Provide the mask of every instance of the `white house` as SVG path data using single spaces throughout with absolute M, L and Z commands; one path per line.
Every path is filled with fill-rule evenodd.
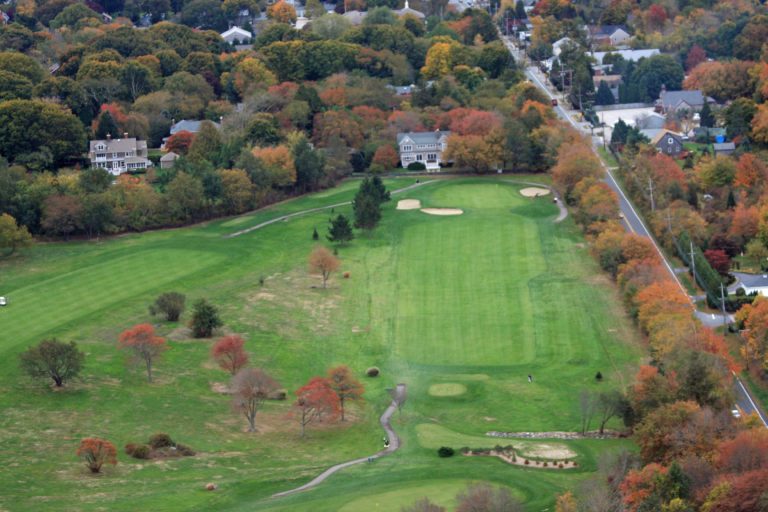
M 593 52 L 592 55 L 594 57 L 597 66 L 602 66 L 604 57 L 609 54 L 620 55 L 627 61 L 637 62 L 642 58 L 648 58 L 660 54 L 660 49 L 640 49 L 638 50 L 619 50 L 611 52 Z
M 572 42 L 571 38 L 565 37 L 556 41 L 552 44 L 553 52 L 553 57 L 559 57 L 562 52 L 563 46 Z
M 763 296 L 768 296 L 768 274 L 757 274 L 733 273 L 739 279 L 739 287 L 743 289 L 747 295 L 755 292 Z
M 409 8 L 409 1 L 405 0 L 404 8 L 399 10 L 395 10 L 394 12 L 397 16 L 402 17 L 408 15 L 413 16 L 421 20 L 425 20 L 425 14 L 420 11 L 413 9 Z
M 90 141 L 89 157 L 92 168 L 103 168 L 114 175 L 119 175 L 129 171 L 142 170 L 152 166 L 151 162 L 147 157 L 148 153 L 146 141 L 131 138 L 113 139 L 109 136 L 104 140 L 94 140 Z
M 450 131 L 436 131 L 432 132 L 410 132 L 397 134 L 397 141 L 402 168 L 407 168 L 409 164 L 416 162 L 422 162 L 428 171 L 439 171 L 442 161 L 442 156 L 447 147 L 447 140 L 451 133 Z
M 252 33 L 236 26 L 234 26 L 226 31 L 220 34 L 220 35 L 224 41 L 230 44 L 236 44 L 249 43 L 253 37 Z
M 599 26 L 593 26 L 589 27 L 589 31 L 591 38 L 592 46 L 618 46 L 627 42 L 632 37 L 625 26 L 619 25 L 603 25 Z

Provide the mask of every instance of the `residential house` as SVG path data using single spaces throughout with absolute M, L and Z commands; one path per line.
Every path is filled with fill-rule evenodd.
M 610 89 L 613 95 L 616 102 L 618 102 L 619 96 L 619 87 L 623 82 L 621 75 L 601 75 L 596 74 L 593 78 L 596 92 L 600 86 L 600 82 L 605 82 Z
M 609 54 L 620 55 L 624 58 L 625 61 L 629 61 L 636 62 L 643 58 L 648 58 L 660 54 L 660 49 L 642 49 L 640 50 L 618 50 L 610 52 L 594 52 L 590 55 L 595 59 L 597 66 L 603 66 L 603 60 L 605 56 Z
M 345 12 L 342 16 L 343 16 L 350 21 L 352 25 L 357 26 L 362 24 L 364 19 L 367 14 L 367 12 L 356 10 L 350 10 Z
M 234 26 L 226 31 L 220 34 L 221 37 L 226 43 L 238 45 L 236 44 L 246 43 L 250 42 L 253 37 L 252 33 L 241 28 L 236 26 Z
M 659 114 L 654 112 L 655 113 L 645 114 L 638 116 L 635 120 L 635 126 L 640 129 L 663 129 L 666 123 L 666 117 Z
M 169 137 L 165 137 L 161 146 L 161 150 L 170 136 L 172 136 L 181 131 L 186 131 L 194 134 L 199 132 L 202 124 L 206 120 L 182 120 L 178 122 L 174 122 L 171 127 Z M 217 129 L 220 129 L 220 124 L 211 121 L 207 121 L 212 123 Z
M 665 129 L 660 131 L 651 141 L 651 144 L 656 147 L 658 151 L 672 157 L 678 157 L 684 150 L 682 135 Z
M 730 155 L 734 153 L 736 148 L 734 142 L 717 142 L 713 144 L 714 156 L 723 155 Z
M 405 0 L 404 8 L 399 10 L 394 10 L 394 12 L 398 17 L 402 17 L 406 15 L 410 15 L 415 17 L 421 20 L 424 20 L 426 16 L 423 12 L 413 9 L 409 8 L 409 0 Z
M 104 140 L 94 140 L 90 141 L 89 157 L 92 168 L 103 168 L 115 176 L 119 175 L 129 171 L 143 170 L 153 165 L 148 158 L 147 145 L 146 141 L 130 138 L 126 135 L 123 139 L 113 139 L 109 136 Z
M 738 286 L 744 290 L 747 295 L 755 293 L 764 296 L 768 296 L 768 274 L 750 274 L 738 272 L 733 272 L 733 275 L 738 279 Z
M 608 46 L 618 46 L 626 44 L 632 36 L 631 35 L 626 27 L 622 25 L 601 25 L 599 26 L 593 26 L 589 27 L 589 31 L 592 47 Z
M 310 19 L 306 17 L 302 16 L 298 16 L 294 24 L 294 28 L 297 30 L 302 30 L 309 22 L 310 24 Z
M 701 90 L 667 91 L 663 85 L 659 97 L 656 103 L 656 110 L 663 114 L 669 114 L 679 110 L 687 110 L 693 112 L 699 112 L 705 103 L 714 103 L 714 99 L 704 96 Z
M 160 165 L 161 169 L 165 169 L 174 168 L 175 162 L 180 156 L 174 152 L 170 151 L 164 155 L 160 159 Z
M 397 141 L 402 167 L 407 168 L 409 164 L 416 162 L 422 162 L 428 171 L 439 171 L 442 161 L 442 156 L 447 147 L 447 140 L 451 133 L 450 131 L 434 131 L 432 132 L 410 132 L 397 134 Z
M 552 44 L 553 52 L 553 57 L 559 57 L 563 50 L 563 47 L 568 44 L 573 42 L 571 38 L 565 37 L 556 41 Z

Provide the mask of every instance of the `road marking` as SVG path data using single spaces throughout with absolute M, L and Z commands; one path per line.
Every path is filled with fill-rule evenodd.
M 737 383 L 753 408 L 764 425 L 764 426 L 768 428 L 768 423 L 764 417 L 763 417 L 762 413 L 755 403 L 752 399 L 750 394 L 745 387 L 741 380 L 736 376 L 735 372 L 732 372 L 735 378 Z

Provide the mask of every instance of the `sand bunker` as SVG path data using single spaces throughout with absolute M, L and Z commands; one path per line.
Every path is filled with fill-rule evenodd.
M 464 213 L 462 209 L 448 208 L 425 208 L 420 210 L 421 212 L 432 215 L 446 216 L 455 215 L 460 215 Z
M 428 391 L 429 395 L 437 397 L 445 397 L 463 395 L 467 390 L 465 385 L 458 383 L 441 383 L 439 384 L 434 384 L 430 386 Z
M 563 445 L 557 444 L 534 444 L 532 445 L 523 446 L 521 450 L 521 455 L 540 458 L 555 459 L 569 459 L 575 457 L 577 453 Z
M 532 197 L 545 196 L 551 193 L 549 189 L 537 187 L 528 187 L 520 190 L 521 194 L 526 197 Z
M 421 208 L 421 204 L 420 200 L 414 199 L 405 199 L 398 201 L 397 210 L 408 210 L 419 209 Z

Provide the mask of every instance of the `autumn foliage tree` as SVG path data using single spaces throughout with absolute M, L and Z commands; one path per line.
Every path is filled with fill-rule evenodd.
M 133 354 L 134 358 L 143 362 L 146 367 L 148 381 L 152 383 L 152 370 L 154 361 L 167 349 L 166 340 L 161 337 L 156 335 L 153 326 L 149 324 L 139 324 L 126 330 L 119 336 L 119 348 L 128 350 Z
M 292 24 L 296 21 L 297 15 L 294 7 L 283 0 L 281 0 L 267 8 L 267 17 L 275 22 L 280 23 Z
M 395 168 L 399 161 L 399 156 L 396 150 L 391 145 L 385 144 L 380 146 L 379 146 L 373 156 L 372 163 L 379 166 L 385 170 Z
M 576 186 L 581 180 L 588 177 L 599 178 L 603 172 L 600 162 L 588 146 L 580 141 L 572 143 L 566 143 L 561 145 L 558 151 L 557 162 L 552 171 L 552 178 L 555 184 L 563 195 L 567 202 L 571 203 L 575 200 L 573 193 Z
M 327 378 L 331 388 L 333 389 L 338 397 L 341 416 L 341 421 L 345 421 L 345 402 L 348 400 L 361 400 L 364 392 L 364 387 L 353 375 L 350 369 L 347 366 L 344 365 L 329 369 Z
M 233 335 L 223 337 L 216 341 L 211 350 L 211 355 L 217 362 L 222 369 L 234 375 L 242 368 L 248 364 L 248 355 L 244 349 L 244 345 L 245 341 L 239 336 Z
M 98 438 L 84 438 L 81 442 L 76 452 L 77 456 L 82 458 L 92 473 L 99 473 L 104 464 L 117 465 L 117 451 L 115 446 L 110 442 L 106 440 Z
M 195 135 L 189 131 L 183 130 L 170 136 L 165 144 L 165 149 L 176 153 L 180 155 L 186 155 L 189 149 L 194 141 Z
M 256 415 L 265 401 L 279 389 L 279 383 L 262 369 L 258 368 L 243 368 L 237 372 L 232 379 L 230 386 L 230 391 L 233 395 L 233 400 L 232 404 L 234 410 L 240 412 L 246 417 L 249 426 L 247 431 L 252 432 L 256 431 L 255 421 Z
M 296 416 L 301 428 L 301 436 L 305 437 L 305 427 L 312 422 L 318 421 L 323 417 L 330 419 L 335 419 L 340 413 L 340 402 L 339 398 L 331 387 L 327 379 L 320 377 L 312 377 L 307 384 L 296 391 L 297 400 L 294 404 L 298 416 Z
M 326 248 L 322 246 L 318 246 L 314 248 L 309 257 L 309 264 L 310 272 L 319 273 L 322 278 L 323 288 L 327 288 L 327 282 L 332 272 L 336 271 L 340 265 L 340 260 L 335 256 Z

